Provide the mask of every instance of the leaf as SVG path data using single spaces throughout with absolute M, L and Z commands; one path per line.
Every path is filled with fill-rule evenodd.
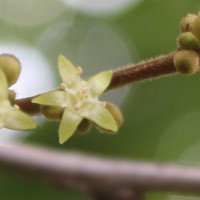
M 106 108 L 99 104 L 93 103 L 84 103 L 80 111 L 82 117 L 84 117 L 92 121 L 98 125 L 98 126 L 111 131 L 116 132 L 118 130 L 117 125 L 115 120 L 108 110 Z
M 78 81 L 80 81 L 80 77 L 77 72 L 76 68 L 74 66 L 68 59 L 61 55 L 59 57 L 59 66 L 58 64 L 59 72 L 60 76 L 63 82 L 66 83 L 67 87 L 71 88 L 75 86 Z
M 22 112 L 21 111 L 14 108 L 13 108 L 5 114 L 4 122 L 4 127 L 7 128 L 15 130 L 27 130 L 36 128 L 36 125 L 34 121 L 26 114 Z
M 98 96 L 104 92 L 110 83 L 110 82 L 112 78 L 113 72 L 111 71 L 104 71 L 106 72 L 99 73 L 96 75 L 90 78 L 87 82 L 89 90 L 92 96 L 94 97 Z
M 65 109 L 62 120 L 61 121 L 59 129 L 59 140 L 60 144 L 62 144 L 71 137 L 76 130 L 78 126 L 82 119 L 82 117 L 81 116 L 70 111 L 66 109 Z
M 41 95 L 33 99 L 32 102 L 34 103 L 43 104 L 41 105 L 56 106 L 67 107 L 69 105 L 73 105 L 71 104 L 75 103 L 75 97 L 65 91 L 53 91 Z

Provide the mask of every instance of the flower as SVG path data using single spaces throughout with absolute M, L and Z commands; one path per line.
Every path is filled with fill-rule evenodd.
M 7 80 L 5 75 L 2 70 L 1 68 L 0 71 L 0 89 L 1 87 L 0 94 L 0 128 L 5 128 L 17 130 L 25 130 L 32 129 L 36 127 L 36 125 L 32 119 L 27 115 L 21 111 L 20 111 L 18 106 L 16 105 L 12 106 L 10 101 L 9 98 L 9 94 Z
M 60 75 L 63 82 L 60 87 L 60 91 L 52 91 L 41 95 L 33 99 L 32 102 L 48 106 L 56 106 L 64 108 L 64 111 L 59 128 L 59 141 L 61 144 L 71 137 L 83 119 L 86 119 L 91 121 L 101 128 L 112 132 L 116 132 L 118 128 L 117 123 L 114 117 L 110 111 L 106 107 L 106 102 L 102 102 L 98 100 L 98 96 L 102 94 L 108 86 L 111 80 L 113 72 L 109 71 L 102 72 L 92 77 L 86 81 L 82 80 L 80 76 L 83 70 L 79 67 L 75 68 L 73 64 L 62 55 L 59 58 L 59 67 L 58 65 Z

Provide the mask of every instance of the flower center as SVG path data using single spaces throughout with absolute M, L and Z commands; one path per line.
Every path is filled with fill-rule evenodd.
M 86 81 L 82 81 L 78 83 L 80 84 L 75 85 L 77 86 L 73 88 L 68 88 L 66 84 L 64 83 L 62 83 L 60 87 L 68 93 L 75 97 L 76 99 L 76 104 L 75 102 L 72 106 L 71 104 L 73 110 L 78 111 L 80 109 L 83 104 L 83 103 L 87 102 L 94 103 L 99 103 L 103 105 L 105 108 L 104 102 L 100 102 L 97 97 L 92 97 L 90 93 L 89 88 L 87 88 L 87 83 Z
M 77 97 L 81 100 L 86 100 L 88 97 L 88 89 L 86 88 L 83 88 L 79 89 L 76 93 L 76 97 Z

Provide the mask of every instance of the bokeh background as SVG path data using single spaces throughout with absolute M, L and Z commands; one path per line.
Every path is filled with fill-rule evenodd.
M 59 54 L 63 54 L 75 64 L 83 67 L 85 77 L 89 76 L 106 69 L 113 69 L 163 54 L 167 54 L 176 49 L 176 39 L 179 33 L 179 20 L 188 13 L 198 13 L 200 6 L 200 0 L 108 0 L 0 0 L 0 53 L 14 53 L 20 60 L 23 68 L 19 81 L 13 88 L 17 93 L 18 98 L 29 96 L 47 91 L 59 85 L 60 81 L 57 69 L 57 59 Z M 108 157 L 123 158 L 135 160 L 146 160 L 158 162 L 172 162 L 200 166 L 200 161 L 200 73 L 192 76 L 177 75 L 150 81 L 136 83 L 105 94 L 105 99 L 118 105 L 124 114 L 125 122 L 116 136 L 99 133 L 95 128 L 87 135 L 77 134 L 63 145 L 59 145 L 57 133 L 58 122 L 49 122 L 42 117 L 36 119 L 39 124 L 38 129 L 31 132 L 15 132 L 1 129 L 0 142 L 6 142 L 17 140 L 21 142 L 32 143 L 67 151 L 78 151 L 92 154 L 103 155 Z M 40 199 L 47 200 L 61 199 L 84 200 L 92 199 L 85 194 L 69 189 L 64 189 L 2 172 L 0 172 L 0 193 L 1 199 L 8 200 L 18 199 L 23 200 L 36 200 Z M 179 194 L 159 193 L 154 192 L 146 194 L 147 200 L 196 200 L 200 197 L 183 196 Z

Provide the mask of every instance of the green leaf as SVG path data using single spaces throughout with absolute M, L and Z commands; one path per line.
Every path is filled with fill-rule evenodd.
M 116 132 L 118 130 L 117 125 L 115 120 L 108 110 L 106 108 L 99 104 L 89 103 L 84 103 L 81 109 L 80 110 L 81 116 L 82 116 L 92 121 L 98 125 L 98 126 L 111 131 Z
M 98 96 L 103 93 L 110 83 L 110 82 L 112 78 L 113 72 L 111 71 L 106 71 L 104 72 L 98 73 L 98 74 L 90 78 L 87 82 L 89 90 L 92 96 L 94 97 Z
M 4 99 L 8 97 L 8 87 L 6 78 L 1 68 L 0 70 L 0 99 Z
M 53 91 L 41 95 L 33 99 L 32 102 L 34 103 L 43 104 L 41 105 L 56 106 L 67 107 L 69 105 L 73 105 L 71 104 L 75 103 L 75 97 L 71 95 L 65 91 Z
M 58 60 L 59 64 L 58 66 L 59 70 L 59 73 L 63 82 L 66 83 L 67 87 L 71 88 L 75 86 L 78 81 L 80 81 L 80 77 L 77 72 L 76 68 L 74 66 L 69 60 L 64 57 L 65 56 L 60 55 L 59 58 L 59 62 Z
M 35 123 L 29 116 L 17 109 L 14 108 L 9 111 L 9 112 L 5 114 L 4 125 L 5 128 L 7 128 L 15 130 L 27 130 L 36 128 L 36 124 Z
M 62 144 L 71 137 L 76 130 L 78 126 L 82 119 L 82 117 L 81 116 L 70 111 L 66 109 L 65 109 L 62 120 L 61 121 L 59 129 L 59 140 L 60 144 Z

